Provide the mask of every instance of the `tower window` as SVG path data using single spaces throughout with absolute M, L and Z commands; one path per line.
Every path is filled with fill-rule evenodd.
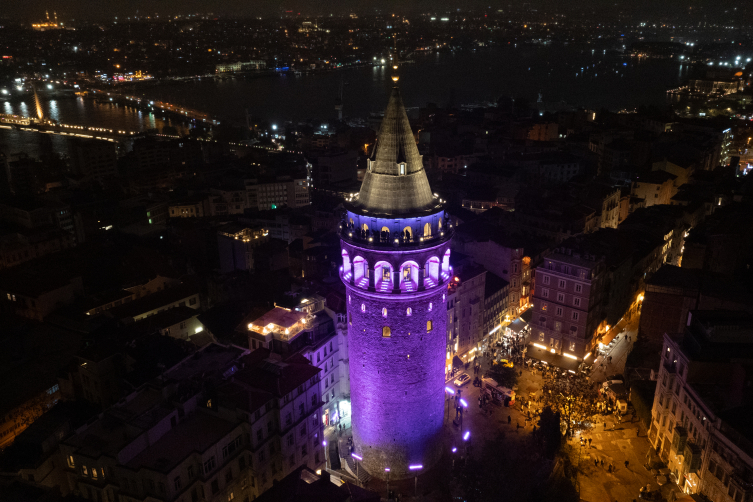
M 387 309 L 385 308 L 383 308 L 382 313 L 383 317 L 386 317 L 387 315 Z
M 409 306 L 409 309 L 408 307 L 406 313 L 409 317 L 412 313 L 412 310 Z
M 364 312 L 366 311 L 366 307 L 365 304 L 362 304 L 361 307 L 361 311 Z
M 429 305 L 428 310 L 431 311 L 433 307 L 433 303 L 430 302 Z
M 432 322 L 433 321 L 429 320 L 427 322 L 427 332 L 433 331 L 432 330 L 432 326 L 433 328 Z
M 390 327 L 386 326 L 384 326 L 382 330 L 382 336 L 385 337 L 391 337 L 391 331 Z
M 400 175 L 405 175 L 405 166 L 407 166 L 403 163 L 401 163 L 400 166 Z

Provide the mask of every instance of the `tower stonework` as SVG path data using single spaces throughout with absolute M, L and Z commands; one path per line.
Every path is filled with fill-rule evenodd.
M 347 317 L 354 450 L 362 465 L 372 476 L 385 478 L 388 468 L 390 480 L 411 477 L 410 465 L 432 466 L 441 456 L 441 432 L 443 423 L 446 349 L 446 313 L 444 308 L 448 283 L 452 273 L 449 263 L 452 229 L 440 200 L 432 194 L 399 92 L 398 87 L 394 87 L 369 161 L 359 196 L 346 206 L 347 213 L 340 227 L 343 266 L 339 274 L 346 287 Z

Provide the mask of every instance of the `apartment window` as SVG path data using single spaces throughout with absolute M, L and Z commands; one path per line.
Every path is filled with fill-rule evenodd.
M 226 471 L 225 480 L 226 484 L 231 482 L 233 478 L 233 476 L 232 469 L 228 469 L 227 473 Z
M 541 310 L 545 312 L 545 310 L 546 312 L 548 307 L 546 303 L 542 303 L 541 308 Z
M 548 298 L 549 296 L 549 290 L 545 288 L 542 288 L 542 297 L 544 298 Z
M 287 413 L 285 419 L 286 426 L 287 425 L 291 425 L 292 423 L 292 415 L 289 413 Z
M 302 402 L 299 406 L 299 415 L 301 415 L 301 417 L 304 413 L 304 405 Z
M 232 502 L 230 501 L 234 500 L 234 494 L 232 491 L 228 493 L 227 498 L 228 502 Z
M 261 428 L 257 430 L 257 439 L 260 443 L 263 439 L 263 431 Z
M 295 464 L 295 456 L 293 453 L 289 458 L 289 463 L 292 468 Z
M 382 330 L 382 336 L 385 337 L 391 337 L 391 331 L 390 327 L 386 326 L 384 326 Z
M 205 475 L 210 472 L 215 468 L 216 464 L 215 458 L 216 457 L 212 456 L 203 464 L 203 474 Z
M 550 277 L 546 275 L 545 274 L 542 278 L 542 280 L 543 284 L 548 285 L 550 284 Z
M 565 300 L 565 294 L 563 293 L 558 293 L 557 296 L 557 301 L 560 302 L 564 302 Z
M 294 434 L 290 434 L 287 438 L 287 442 L 288 446 L 292 446 L 294 443 Z
M 541 341 L 541 342 L 545 341 L 545 334 L 542 332 L 540 332 L 539 335 L 539 341 Z
M 88 476 L 88 470 L 87 466 L 83 465 L 82 468 L 82 472 L 83 476 Z
M 267 427 L 268 434 L 271 434 L 272 432 L 272 422 L 268 420 Z M 290 416 L 290 414 L 287 415 Z
M 310 397 L 312 397 L 311 402 L 312 407 L 315 407 L 317 404 L 317 396 L 318 395 L 314 394 Z
M 73 456 L 68 456 L 67 461 L 68 467 L 71 468 L 75 468 L 75 462 Z
M 556 310 L 556 315 L 558 316 L 562 316 L 564 311 L 562 307 L 557 307 Z
M 579 320 L 579 313 L 577 312 L 572 312 L 572 320 L 576 321 Z
M 577 298 L 573 298 L 573 305 L 577 307 L 580 307 L 581 303 L 581 299 L 576 297 Z
M 189 305 L 195 305 L 197 303 L 197 299 L 196 297 L 192 297 L 189 301 Z
M 566 281 L 561 279 L 560 279 L 558 283 L 558 287 L 561 289 L 564 289 L 566 286 Z
M 238 463 L 239 465 L 239 469 L 241 469 L 241 470 L 245 468 L 245 462 L 246 464 L 245 456 L 240 456 L 239 459 Z
M 187 469 L 187 473 L 189 480 L 192 479 L 194 479 L 195 476 L 194 467 L 193 465 L 189 465 Z
M 575 284 L 574 288 L 576 293 L 581 293 L 582 291 L 582 285 L 580 284 Z
M 181 488 L 182 482 L 181 484 L 181 479 L 179 476 L 174 478 L 174 489 L 175 491 L 179 491 Z
M 569 351 L 574 352 L 575 350 L 575 346 L 576 346 L 575 342 L 571 341 L 569 343 Z
M 307 446 L 305 443 L 303 446 L 302 444 L 301 451 L 302 457 L 306 457 L 307 455 Z
M 557 322 L 554 323 L 554 329 L 555 331 L 560 332 L 562 327 L 562 323 L 557 321 Z
M 431 332 L 433 328 L 433 325 L 431 320 L 428 320 L 427 323 L 427 332 Z
M 306 436 L 306 433 L 307 431 L 305 423 L 304 423 L 301 428 L 300 431 L 300 436 L 302 437 Z

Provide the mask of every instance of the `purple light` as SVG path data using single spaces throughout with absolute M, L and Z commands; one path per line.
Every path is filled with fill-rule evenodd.
M 385 472 L 390 472 L 390 468 L 385 468 Z
M 470 436 L 470 431 L 466 431 L 466 432 L 463 437 L 463 438 L 466 442 L 469 438 Z
M 467 402 L 463 399 L 461 397 L 460 402 L 464 407 L 468 407 L 468 406 Z
M 362 457 L 354 453 L 352 453 L 351 456 L 356 459 L 360 461 L 364 460 L 363 459 Z
M 457 451 L 457 448 L 455 447 L 453 447 L 452 450 L 453 453 Z
M 445 387 L 446 392 L 450 393 L 448 394 L 453 394 L 454 396 L 455 392 L 455 391 L 449 387 Z
M 423 468 L 423 465 L 419 464 L 417 465 L 409 465 L 409 470 L 419 470 Z
M 324 446 L 327 446 L 327 444 L 326 440 L 322 442 L 323 447 Z

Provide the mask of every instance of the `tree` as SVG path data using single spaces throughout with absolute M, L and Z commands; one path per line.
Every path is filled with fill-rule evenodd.
M 518 377 L 517 369 L 506 367 L 501 364 L 494 363 L 488 372 L 488 376 L 496 381 L 500 385 L 512 389 L 517 385 Z
M 568 373 L 567 376 L 559 376 L 546 381 L 542 389 L 545 406 L 549 406 L 554 412 L 559 414 L 566 424 L 568 434 L 572 431 L 573 427 L 578 427 L 593 416 L 596 412 L 596 405 L 598 398 L 598 393 L 595 386 L 584 375 L 576 375 Z
M 552 459 L 559 449 L 562 439 L 560 428 L 561 419 L 559 413 L 554 412 L 551 408 L 547 406 L 541 412 L 539 419 L 539 428 L 537 440 L 542 447 L 544 455 Z

